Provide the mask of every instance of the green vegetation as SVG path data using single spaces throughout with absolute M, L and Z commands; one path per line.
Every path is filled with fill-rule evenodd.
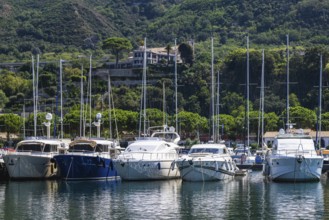
M 214 37 L 215 57 L 214 70 L 220 81 L 219 97 L 220 103 L 219 116 L 220 124 L 224 125 L 223 134 L 232 139 L 244 135 L 246 95 L 246 36 L 250 36 L 250 118 L 251 132 L 257 134 L 258 126 L 261 67 L 261 49 L 265 48 L 265 130 L 276 130 L 285 125 L 286 81 L 286 34 L 290 39 L 290 94 L 291 120 L 299 127 L 315 129 L 318 100 L 320 61 L 319 54 L 323 54 L 323 85 L 328 85 L 329 64 L 329 35 L 328 20 L 329 2 L 310 0 L 263 1 L 201 0 L 171 0 L 165 1 L 155 0 L 125 1 L 85 0 L 35 1 L 29 0 L 19 1 L 9 0 L 0 6 L 0 59 L 4 62 L 20 62 L 27 63 L 15 72 L 3 69 L 0 73 L 0 107 L 5 114 L 21 113 L 24 105 L 27 112 L 31 112 L 32 105 L 32 68 L 30 62 L 32 54 L 40 54 L 41 60 L 48 62 L 42 65 L 39 73 L 40 113 L 51 112 L 56 114 L 53 124 L 57 131 L 59 127 L 59 59 L 69 60 L 63 66 L 64 107 L 64 117 L 65 136 L 72 137 L 79 135 L 80 119 L 80 90 L 81 70 L 86 93 L 89 68 L 89 55 L 93 57 L 93 70 L 99 67 L 104 67 L 107 61 L 116 62 L 127 59 L 129 51 L 141 45 L 142 39 L 147 36 L 148 47 L 164 47 L 168 53 L 176 38 L 183 63 L 178 64 L 178 85 L 179 131 L 187 137 L 196 137 L 200 134 L 209 134 L 210 104 L 210 72 L 211 66 L 210 37 Z M 175 118 L 173 64 L 167 60 L 166 65 L 148 65 L 148 79 L 158 81 L 148 87 L 148 121 L 152 126 L 163 122 L 164 118 L 172 126 Z M 135 133 L 138 129 L 141 86 L 131 86 L 123 85 L 112 88 L 118 129 L 120 135 Z M 103 112 L 103 134 L 109 136 L 108 102 L 106 95 L 108 90 L 106 79 L 95 75 L 92 79 L 92 117 L 98 112 Z M 323 87 L 322 128 L 329 129 L 328 114 L 329 108 L 329 88 Z M 26 128 L 32 130 L 31 114 L 25 124 Z M 165 87 L 165 106 L 163 106 L 163 83 Z M 137 77 L 142 74 L 140 70 L 133 70 Z M 0 127 L 0 131 L 7 131 L 3 122 Z M 154 77 L 160 74 L 167 75 L 161 79 Z M 40 125 L 38 131 L 44 131 Z M 43 119 L 38 120 L 39 125 Z

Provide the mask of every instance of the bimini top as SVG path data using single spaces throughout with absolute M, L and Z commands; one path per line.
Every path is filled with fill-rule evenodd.
M 54 139 L 31 139 L 29 140 L 24 140 L 19 142 L 16 147 L 16 152 L 57 152 L 58 148 L 65 148 L 65 143 L 60 140 Z
M 114 142 L 109 140 L 102 140 L 98 139 L 92 140 L 94 139 L 79 139 L 72 141 L 69 146 L 69 152 L 95 152 L 93 151 L 100 152 L 108 152 L 110 148 L 117 148 Z

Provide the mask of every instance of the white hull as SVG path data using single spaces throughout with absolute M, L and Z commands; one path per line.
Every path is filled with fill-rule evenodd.
M 131 159 L 123 160 L 117 159 L 113 161 L 114 166 L 122 180 L 162 180 L 180 178 L 180 173 L 173 160 L 141 160 Z
M 39 179 L 55 177 L 57 172 L 57 169 L 54 163 L 51 163 L 51 159 L 53 155 L 48 155 L 50 154 L 45 155 L 39 154 L 40 155 L 26 154 L 8 154 L 4 156 L 4 159 L 10 178 L 17 179 L 34 178 Z
M 215 181 L 228 179 L 234 177 L 236 169 L 235 163 L 231 161 L 207 160 L 201 160 L 185 159 L 181 158 L 181 159 L 175 161 L 180 171 L 182 179 L 186 181 Z
M 294 181 L 298 182 L 311 181 L 316 181 L 320 180 L 323 164 L 323 158 L 319 156 L 308 157 L 282 156 L 280 157 L 274 157 L 268 158 L 263 166 L 263 171 L 265 176 L 274 181 Z

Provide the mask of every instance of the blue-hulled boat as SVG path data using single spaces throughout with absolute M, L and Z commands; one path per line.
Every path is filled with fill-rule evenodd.
M 114 141 L 97 139 L 79 139 L 70 143 L 69 148 L 66 154 L 57 155 L 53 158 L 55 162 L 58 167 L 58 174 L 61 179 L 68 180 L 95 180 L 110 179 L 108 180 L 121 179 L 117 174 L 117 172 L 114 168 L 112 161 L 120 152 L 120 147 Z

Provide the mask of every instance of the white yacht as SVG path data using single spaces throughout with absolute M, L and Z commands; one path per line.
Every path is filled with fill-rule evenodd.
M 211 181 L 222 180 L 227 179 L 233 177 L 238 169 L 229 152 L 225 145 L 222 143 L 212 143 L 210 144 L 199 144 L 192 146 L 188 154 L 183 156 L 179 158 L 175 161 L 180 171 L 181 176 L 183 180 L 188 181 Z
M 62 141 L 58 140 L 44 139 L 32 139 L 28 140 L 24 140 L 18 143 L 14 152 L 9 152 L 5 155 L 3 155 L 3 159 L 5 163 L 10 179 L 44 179 L 49 178 L 56 177 L 57 173 L 57 167 L 53 160 L 53 156 L 59 154 L 60 150 L 64 150 L 67 148 L 66 144 Z
M 265 161 L 263 165 L 263 175 L 274 181 L 292 181 L 296 182 L 311 181 L 318 181 L 321 175 L 323 164 L 323 157 L 317 154 L 314 144 L 313 139 L 308 135 L 304 133 L 302 129 L 297 130 L 294 132 L 286 132 L 282 129 L 280 129 L 279 133 L 276 137 L 273 143 L 272 150 L 266 153 Z
M 155 132 L 149 137 L 141 138 L 132 143 L 115 159 L 113 161 L 114 166 L 122 180 L 149 180 L 172 179 L 180 177 L 179 171 L 175 163 L 175 159 L 177 159 L 179 146 L 177 144 L 181 137 L 175 132 L 173 127 L 169 128 L 165 125 L 163 129 Z

